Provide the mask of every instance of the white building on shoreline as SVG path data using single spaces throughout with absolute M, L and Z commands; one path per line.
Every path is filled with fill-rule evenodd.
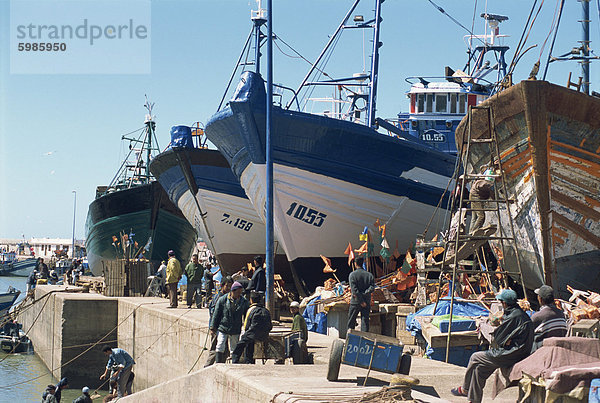
M 29 240 L 21 239 L 0 239 L 0 250 L 7 252 L 13 251 L 20 255 L 40 257 L 46 259 L 50 259 L 57 256 L 57 254 L 66 254 L 66 256 L 71 257 L 72 239 L 60 238 L 30 238 Z M 82 257 L 85 255 L 84 240 L 75 240 L 75 257 Z

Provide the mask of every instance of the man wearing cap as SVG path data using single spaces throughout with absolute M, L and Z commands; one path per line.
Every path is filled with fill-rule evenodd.
M 270 312 L 264 306 L 262 302 L 262 295 L 256 292 L 252 292 L 250 297 L 251 303 L 246 315 L 244 322 L 244 332 L 231 355 L 232 363 L 240 363 L 240 358 L 244 352 L 245 358 L 245 363 L 250 364 L 255 364 L 253 356 L 254 352 L 254 345 L 256 341 L 266 341 L 272 328 Z
M 168 255 L 169 257 L 166 270 L 166 277 L 165 281 L 170 301 L 170 306 L 167 308 L 177 308 L 178 304 L 177 295 L 177 285 L 182 276 L 182 271 L 180 263 L 176 258 L 173 250 L 169 250 Z
M 293 301 L 290 305 L 290 311 L 293 316 L 293 321 L 291 331 L 301 331 L 301 339 L 307 342 L 308 338 L 308 334 L 307 325 L 305 320 L 302 316 L 299 311 L 300 309 L 300 305 L 297 301 Z
M 554 303 L 554 293 L 552 287 L 544 285 L 535 290 L 540 306 L 540 310 L 531 317 L 534 330 L 534 340 L 532 352 L 541 347 L 545 338 L 554 337 L 564 337 L 567 333 L 567 323 L 564 314 Z
M 211 335 L 216 335 L 217 339 L 216 352 L 216 363 L 224 363 L 226 359 L 225 349 L 228 342 L 230 351 L 234 351 L 240 336 L 243 318 L 249 307 L 249 303 L 241 294 L 245 291 L 239 282 L 234 282 L 229 293 L 220 297 L 216 304 L 215 309 L 210 321 L 210 329 Z
M 92 400 L 89 393 L 90 391 L 89 386 L 88 388 L 87 386 L 82 388 L 82 395 L 77 398 L 74 401 L 73 399 L 73 403 L 90 403 L 93 401 Z
M 483 392 L 486 381 L 497 368 L 509 368 L 529 355 L 533 344 L 533 325 L 531 319 L 517 304 L 517 295 L 515 291 L 509 289 L 505 289 L 495 297 L 502 302 L 503 310 L 502 323 L 493 331 L 493 341 L 489 350 L 476 352 L 471 355 L 462 386 L 452 389 L 451 393 L 456 396 L 466 396 L 471 403 L 478 403 L 482 402 Z

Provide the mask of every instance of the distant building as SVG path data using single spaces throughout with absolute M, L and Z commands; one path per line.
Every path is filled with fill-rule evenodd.
M 0 250 L 8 252 L 13 251 L 20 255 L 40 257 L 45 259 L 49 259 L 62 256 L 67 257 L 71 257 L 72 239 L 60 238 L 32 238 L 28 240 L 20 239 L 0 239 Z M 75 240 L 75 257 L 85 257 L 85 240 Z

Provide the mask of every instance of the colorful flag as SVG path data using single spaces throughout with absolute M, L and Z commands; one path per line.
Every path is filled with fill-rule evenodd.
M 384 259 L 389 262 L 391 255 L 388 248 L 382 247 L 380 251 L 380 256 Z
M 389 249 L 389 245 L 386 239 L 384 237 L 381 243 L 382 248 L 384 248 Z
M 359 236 L 359 240 L 364 241 L 368 241 L 368 235 L 369 231 L 367 226 L 365 226 L 363 231 Z
M 348 264 L 351 268 L 351 263 L 355 258 L 353 249 L 351 244 L 349 241 L 349 244 L 345 251 L 344 250 L 344 254 L 348 255 Z
M 368 242 L 365 241 L 363 245 L 358 249 L 353 252 L 360 254 L 367 253 L 368 251 Z
M 402 265 L 401 269 L 402 273 L 407 274 L 409 273 L 412 267 L 410 263 L 408 262 L 406 258 L 405 259 Z
M 396 246 L 394 250 L 393 255 L 396 259 L 400 259 L 398 258 L 402 255 L 399 253 L 398 246 L 398 239 L 396 242 Z
M 331 260 L 323 255 L 320 255 L 321 258 L 325 264 L 325 266 L 323 270 L 324 273 L 329 273 L 334 271 L 331 266 Z

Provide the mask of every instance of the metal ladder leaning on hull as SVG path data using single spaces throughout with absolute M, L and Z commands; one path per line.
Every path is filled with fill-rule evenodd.
M 467 118 L 467 132 L 458 146 L 459 151 L 457 173 L 464 172 L 458 179 L 460 192 L 454 192 L 460 195 L 459 199 L 451 201 L 453 207 L 457 205 L 458 209 L 455 214 L 459 214 L 456 234 L 452 240 L 447 240 L 440 272 L 440 286 L 438 290 L 438 300 L 443 276 L 451 270 L 452 276 L 452 290 L 449 289 L 451 303 L 445 361 L 448 362 L 452 327 L 452 320 L 457 269 L 461 261 L 459 253 L 461 246 L 466 247 L 469 242 L 476 244 L 483 242 L 483 244 L 491 240 L 497 241 L 501 244 L 502 259 L 498 258 L 498 263 L 506 260 L 506 251 L 509 246 L 513 249 L 518 271 L 504 270 L 500 272 L 505 276 L 517 277 L 523 289 L 523 294 L 526 299 L 526 290 L 524 284 L 518 247 L 517 247 L 513 220 L 509 204 L 515 200 L 509 199 L 506 183 L 506 176 L 502 164 L 492 108 L 488 106 L 469 106 Z M 496 183 L 493 187 L 493 199 L 484 200 L 481 204 L 484 208 L 475 208 L 471 205 L 463 207 L 466 203 L 463 196 L 468 182 L 486 177 L 486 175 L 469 172 L 470 157 L 473 150 L 471 145 L 476 145 L 476 147 L 488 145 L 490 158 L 490 167 L 494 167 L 494 180 L 501 179 L 500 184 Z M 469 211 L 481 211 L 495 213 L 497 220 L 497 229 L 493 233 L 476 236 L 468 234 L 461 225 L 462 214 Z M 472 139 L 473 111 L 481 111 L 485 113 L 489 137 Z M 477 262 L 477 269 L 465 270 L 465 274 L 489 274 L 489 271 L 481 269 L 481 262 Z M 478 245 L 473 251 L 479 260 L 479 251 L 483 245 Z M 504 206 L 506 215 L 504 225 L 500 206 Z M 447 233 L 449 238 L 451 232 L 452 220 L 450 220 Z M 509 233 L 505 233 L 504 226 L 508 224 Z M 453 250 L 453 255 L 448 256 L 449 249 Z M 487 208 L 490 203 L 493 207 Z M 474 167 L 470 166 L 472 172 Z M 484 262 L 487 267 L 484 255 Z

